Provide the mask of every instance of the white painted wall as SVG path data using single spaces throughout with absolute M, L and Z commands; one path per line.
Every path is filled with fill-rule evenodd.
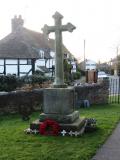
M 4 64 L 4 60 L 2 59 L 0 59 L 0 65 L 3 65 Z
M 95 62 L 91 60 L 86 60 L 86 70 L 96 70 L 96 62 Z
M 13 59 L 10 60 L 9 58 L 8 60 L 6 59 L 6 74 L 16 74 L 17 76 L 17 62 L 18 64 L 17 60 Z M 20 64 L 22 64 L 24 65 L 20 65 L 20 72 L 27 72 L 31 69 L 31 65 L 25 65 L 23 64 L 27 64 L 27 60 L 20 60 Z M 0 73 L 3 73 L 4 69 L 4 66 L 0 66 Z M 4 65 L 4 60 L 0 60 L 0 65 Z M 24 74 L 20 74 L 20 76 L 26 75 Z M 15 64 L 13 65 L 7 65 L 8 64 Z M 32 74 L 31 72 L 30 75 Z
M 16 74 L 17 76 L 17 62 L 18 63 L 16 59 L 8 59 L 7 61 L 6 59 L 6 64 L 16 64 L 16 65 L 6 65 L 6 74 Z M 21 59 L 20 62 L 21 66 L 20 64 L 20 72 L 27 72 L 31 69 L 31 65 L 24 65 L 27 64 L 27 60 Z M 53 65 L 55 65 L 55 57 L 54 59 L 55 53 L 51 51 L 50 53 L 52 57 L 52 59 L 47 60 L 46 67 L 48 68 L 52 68 Z M 45 61 L 44 56 L 42 59 L 36 60 L 35 66 L 35 70 L 39 69 L 38 65 L 39 66 L 45 66 Z M 76 64 L 73 60 L 72 64 L 73 66 L 72 72 L 76 72 Z M 4 67 L 2 66 L 0 66 L 0 73 L 3 73 L 4 69 Z M 4 65 L 4 60 L 2 59 L 0 59 L 0 65 Z M 20 74 L 20 76 L 26 75 L 24 74 Z M 30 72 L 30 74 L 31 76 L 32 72 Z M 43 54 L 42 52 L 41 54 Z
M 0 66 L 0 73 L 3 73 L 4 69 L 4 67 L 2 66 Z
M 45 66 L 45 59 L 38 59 L 40 60 L 36 60 L 35 66 L 35 70 L 39 69 L 38 65 L 39 66 Z

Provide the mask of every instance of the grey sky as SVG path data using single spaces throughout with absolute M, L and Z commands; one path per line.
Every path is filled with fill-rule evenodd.
M 0 39 L 7 35 L 11 30 L 11 19 L 15 14 L 19 15 L 20 13 L 25 20 L 25 24 L 24 26 L 32 30 L 41 32 L 41 28 L 45 25 L 43 24 L 53 25 L 54 23 L 52 16 L 56 11 L 60 12 L 64 17 L 63 24 L 70 22 L 76 26 L 76 30 L 72 33 L 67 33 L 67 32 L 63 34 L 63 39 L 64 43 L 71 52 L 77 57 L 83 60 L 83 42 L 86 38 L 86 58 L 91 59 L 96 61 L 100 60 L 101 61 L 107 61 L 116 56 L 116 48 L 120 43 L 120 4 L 120 0 L 43 0 L 5 0 L 1 1 L 0 10 L 0 20 L 1 24 L 0 29 Z

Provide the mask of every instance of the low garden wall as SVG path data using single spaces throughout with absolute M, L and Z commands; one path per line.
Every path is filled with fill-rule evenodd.
M 106 80 L 103 80 L 101 83 L 97 84 L 99 83 L 90 84 L 86 84 L 78 86 L 75 87 L 76 95 L 76 106 L 79 107 L 83 105 L 84 100 L 88 100 L 90 104 L 90 105 L 97 104 L 106 104 L 108 103 L 109 91 L 109 82 L 106 78 Z
M 43 99 L 43 89 L 38 89 L 40 90 L 25 91 L 21 91 L 5 92 L 0 92 L 0 115 L 3 114 L 14 113 L 23 112 L 23 111 L 27 112 L 31 112 L 36 110 L 40 110 L 42 109 Z
M 30 113 L 33 111 L 40 110 L 42 109 L 43 101 L 43 89 L 35 89 L 37 90 L 27 91 L 22 91 L 4 92 L 0 92 L 0 115 L 5 114 L 12 113 L 25 112 Z M 84 102 L 82 101 L 85 100 L 89 100 L 90 104 L 104 104 L 108 103 L 108 93 L 109 95 L 108 88 L 108 83 L 107 83 L 103 81 L 101 84 L 90 84 L 78 86 L 75 86 L 76 97 L 76 101 L 80 107 L 80 103 Z

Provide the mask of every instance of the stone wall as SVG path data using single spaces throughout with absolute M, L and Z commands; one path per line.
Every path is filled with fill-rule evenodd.
M 0 92 L 0 115 L 5 114 L 12 113 L 16 113 L 24 111 L 29 112 L 35 111 L 37 110 L 41 110 L 43 105 L 43 89 L 39 89 L 37 90 L 29 91 L 25 91 L 7 92 Z M 79 102 L 78 105 L 84 101 L 82 100 L 89 100 L 90 104 L 107 104 L 108 102 L 108 97 L 109 93 L 108 88 L 108 82 L 106 81 L 104 81 L 100 84 L 88 84 L 80 86 L 76 86 L 75 88 L 76 96 L 76 102 Z
M 22 112 L 22 108 L 23 109 L 28 112 L 31 112 L 37 110 L 41 110 L 43 102 L 43 89 L 38 89 L 40 90 L 26 91 L 4 92 L 0 92 L 0 115 L 5 114 L 11 113 L 15 113 Z
M 101 83 L 97 84 L 99 83 L 89 84 L 85 84 L 80 86 L 76 86 L 75 88 L 76 94 L 76 103 L 77 101 L 76 105 L 78 106 L 83 105 L 83 101 L 85 100 L 89 100 L 90 105 L 97 104 L 106 104 L 108 103 L 109 89 L 109 81 L 107 79 L 103 80 Z

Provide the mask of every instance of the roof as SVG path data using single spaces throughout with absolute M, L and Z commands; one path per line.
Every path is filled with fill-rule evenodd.
M 53 39 L 49 39 L 45 38 L 43 34 L 38 32 L 33 31 L 25 28 L 23 26 L 19 26 L 15 31 L 11 33 L 1 40 L 0 41 L 0 58 L 33 58 L 37 59 L 42 58 L 40 54 L 39 55 L 40 49 L 44 51 L 44 57 L 47 59 L 52 58 L 50 55 L 50 50 L 55 51 L 55 40 Z M 63 54 L 69 54 L 71 57 L 72 55 L 67 48 L 63 45 L 62 46 Z
M 96 62 L 92 60 L 88 59 L 86 60 L 86 64 L 96 64 Z
M 40 49 L 44 50 L 45 54 L 45 58 L 50 58 L 50 53 L 49 55 L 50 48 L 43 35 L 43 34 L 33 31 L 27 29 L 23 27 L 19 27 L 16 31 L 11 33 L 7 36 L 1 40 L 0 41 L 0 58 L 37 58 L 35 59 L 40 58 L 39 52 L 39 48 Z
M 92 60 L 88 59 L 86 59 L 85 63 L 87 64 L 91 63 L 96 64 L 96 62 Z M 84 64 L 84 61 L 82 61 L 78 64 Z

